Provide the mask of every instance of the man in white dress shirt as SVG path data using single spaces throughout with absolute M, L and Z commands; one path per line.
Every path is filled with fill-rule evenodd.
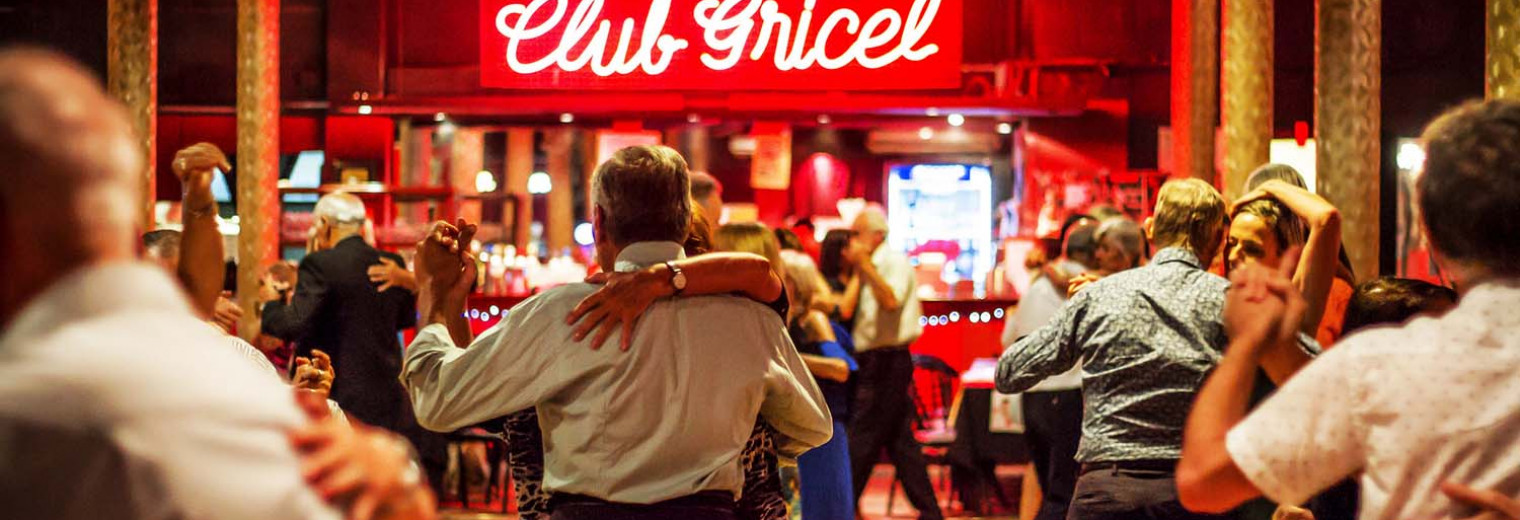
M 1247 415 L 1246 406 L 1259 353 L 1285 340 L 1298 326 L 1304 305 L 1285 274 L 1252 269 L 1237 274 L 1225 312 L 1232 343 L 1200 393 L 1188 422 L 1177 484 L 1183 504 L 1196 511 L 1223 511 L 1261 495 L 1283 504 L 1298 504 L 1344 478 L 1359 475 L 1361 519 L 1468 518 L 1474 514 L 1474 496 L 1451 488 L 1459 483 L 1513 497 L 1520 495 L 1520 360 L 1520 225 L 1520 102 L 1494 100 L 1457 107 L 1433 121 L 1423 134 L 1427 158 L 1417 184 L 1420 212 L 1432 251 L 1461 294 L 1459 305 L 1441 317 L 1419 317 L 1401 325 L 1369 328 L 1350 335 L 1295 374 L 1273 396 Z
M 922 334 L 921 309 L 915 272 L 907 256 L 887 243 L 888 227 L 886 217 L 879 207 L 867 207 L 855 218 L 852 227 L 856 234 L 848 253 L 860 279 L 861 287 L 853 334 L 857 352 L 856 401 L 849 427 L 852 474 L 856 500 L 862 495 L 875 465 L 884 449 L 889 454 L 907 498 L 925 520 L 939 520 L 942 515 L 928 477 L 926 463 L 917 440 L 913 437 L 911 422 L 916 413 L 910 393 L 914 368 L 909 346 Z
M 780 432 L 779 453 L 790 458 L 829 440 L 832 420 L 821 395 L 776 312 L 763 305 L 733 296 L 681 298 L 654 303 L 640 321 L 627 352 L 614 348 L 593 349 L 574 340 L 566 318 L 574 307 L 598 287 L 577 283 L 549 290 L 518 305 L 497 325 L 472 342 L 461 314 L 476 269 L 465 254 L 474 226 L 459 229 L 440 223 L 418 249 L 419 308 L 424 326 L 407 352 L 403 373 L 420 425 L 444 432 L 536 406 L 545 443 L 545 486 L 554 493 L 553 519 L 562 520 L 628 515 L 632 518 L 732 519 L 734 501 L 741 489 L 740 455 L 758 415 Z M 685 161 L 673 150 L 656 145 L 624 148 L 599 167 L 593 180 L 598 263 L 622 273 L 680 259 L 691 210 Z M 684 284 L 684 276 L 674 269 L 672 283 L 678 295 Z
M 340 518 L 343 514 L 324 497 L 352 504 L 354 516 L 365 516 L 381 504 L 391 509 L 388 518 L 431 518 L 431 498 L 399 469 L 407 458 L 381 439 L 340 431 L 329 421 L 310 427 L 287 387 L 244 362 L 193 312 L 182 291 L 160 267 L 136 261 L 137 232 L 142 214 L 144 160 L 124 110 L 80 67 L 52 53 L 35 50 L 0 50 L 0 161 L 6 172 L 0 187 L 0 270 L 9 278 L 0 287 L 0 501 L 8 518 L 81 519 L 163 519 L 167 518 L 280 519 Z

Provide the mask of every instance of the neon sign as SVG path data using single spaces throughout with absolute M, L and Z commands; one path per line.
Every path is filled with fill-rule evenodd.
M 836 90 L 952 88 L 959 87 L 962 44 L 962 0 L 481 0 L 481 76 L 483 86 L 515 89 L 572 88 L 660 90 Z

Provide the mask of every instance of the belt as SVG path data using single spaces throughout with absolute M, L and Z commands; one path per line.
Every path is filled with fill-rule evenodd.
M 714 490 L 707 490 L 690 495 L 674 498 L 651 504 L 637 504 L 614 502 L 599 498 L 590 496 L 566 493 L 554 493 L 551 499 L 551 505 L 555 507 L 569 505 L 606 505 L 633 509 L 648 507 L 711 507 L 732 509 L 735 504 L 735 498 L 732 492 Z
M 1124 471 L 1154 471 L 1171 473 L 1175 472 L 1178 462 L 1177 460 L 1130 460 L 1126 461 L 1097 462 L 1081 464 L 1080 474 L 1103 470 Z

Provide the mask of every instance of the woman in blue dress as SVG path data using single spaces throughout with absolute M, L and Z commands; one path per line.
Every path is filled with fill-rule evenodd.
M 853 344 L 847 331 L 811 305 L 815 298 L 829 290 L 827 284 L 810 258 L 798 252 L 784 250 L 781 254 L 785 270 L 785 286 L 792 304 L 788 317 L 790 334 L 826 400 L 834 421 L 833 436 L 830 441 L 801 455 L 798 460 L 802 520 L 852 520 L 856 517 L 846 432 L 852 390 L 849 385 L 850 375 L 858 368 L 852 356 Z

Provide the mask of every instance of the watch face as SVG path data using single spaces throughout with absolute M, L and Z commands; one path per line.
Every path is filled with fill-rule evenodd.
M 684 290 L 686 286 L 687 282 L 685 274 L 682 272 L 678 272 L 673 276 L 672 282 L 675 288 L 679 290 Z

